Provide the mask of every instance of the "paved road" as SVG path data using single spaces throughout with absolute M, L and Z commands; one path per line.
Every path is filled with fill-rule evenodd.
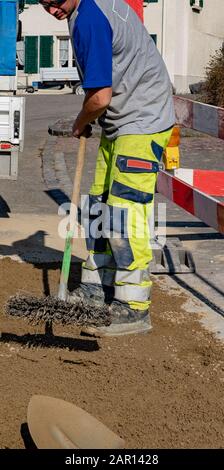
M 63 118 L 77 114 L 83 98 L 71 94 L 65 95 L 56 94 L 54 95 L 34 95 L 26 97 L 26 113 L 25 144 L 24 151 L 19 157 L 19 176 L 17 182 L 2 180 L 0 182 L 1 187 L 0 196 L 0 208 L 1 212 L 26 213 L 57 213 L 57 204 L 50 198 L 46 195 L 45 191 L 47 188 L 42 178 L 42 161 L 41 157 L 48 135 L 48 126 L 54 122 L 59 118 Z

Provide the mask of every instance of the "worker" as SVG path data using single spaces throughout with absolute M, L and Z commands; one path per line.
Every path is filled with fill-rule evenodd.
M 74 137 L 79 138 L 91 122 L 97 119 L 103 130 L 97 158 L 95 177 L 89 195 L 90 216 L 89 220 L 90 228 L 87 243 L 89 255 L 82 268 L 82 277 L 80 287 L 71 294 L 69 299 L 74 302 L 80 296 L 90 300 L 91 304 L 104 302 L 112 295 L 109 309 L 111 322 L 110 326 L 91 329 L 92 333 L 109 336 L 136 333 L 146 333 L 152 329 L 149 309 L 151 301 L 151 281 L 149 275 L 149 264 L 152 258 L 148 220 L 153 201 L 158 170 L 162 155 L 169 141 L 175 121 L 172 96 L 172 88 L 166 67 L 153 41 L 135 11 L 123 0 L 40 0 L 45 10 L 59 20 L 67 19 L 75 58 L 85 92 L 82 108 L 74 123 L 73 130 Z M 103 230 L 100 239 L 96 228 L 96 219 L 101 213 L 96 208 L 102 207 Z

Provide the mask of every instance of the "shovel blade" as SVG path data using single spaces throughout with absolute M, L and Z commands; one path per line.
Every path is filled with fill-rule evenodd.
M 60 399 L 41 395 L 34 395 L 31 399 L 28 406 L 27 419 L 29 430 L 33 440 L 39 449 L 109 449 L 124 448 L 124 440 L 118 436 L 97 419 L 85 411 L 75 405 Z

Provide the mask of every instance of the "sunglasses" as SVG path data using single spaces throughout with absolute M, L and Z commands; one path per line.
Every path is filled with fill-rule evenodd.
M 44 0 L 40 0 L 39 4 L 40 3 L 44 8 L 55 7 L 57 7 L 63 4 L 67 0 L 56 0 L 49 2 L 45 2 Z

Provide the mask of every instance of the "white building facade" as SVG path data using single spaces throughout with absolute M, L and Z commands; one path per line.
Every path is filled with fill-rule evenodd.
M 173 84 L 177 92 L 189 93 L 189 84 L 197 82 L 203 79 L 210 56 L 221 46 L 224 40 L 224 0 L 147 0 L 143 1 L 144 9 L 144 17 L 145 25 L 157 44 L 166 64 Z M 23 41 L 18 44 L 19 74 L 19 80 L 31 82 L 39 80 L 39 67 L 71 67 L 75 65 L 73 60 L 66 19 L 62 21 L 57 20 L 45 12 L 42 6 L 38 4 L 38 0 L 26 0 L 25 8 L 21 16 Z
M 149 0 L 144 2 L 144 17 L 145 25 L 149 32 L 155 36 L 157 40 L 157 46 L 161 53 L 168 68 L 172 83 L 178 92 L 184 93 L 189 92 L 189 84 L 203 80 L 205 73 L 205 68 L 209 61 L 210 57 L 215 51 L 221 47 L 224 40 L 224 0 Z
M 47 13 L 39 3 L 38 0 L 26 0 L 24 10 L 21 14 L 20 19 L 22 23 L 22 41 L 18 44 L 17 53 L 19 63 L 18 78 L 21 82 L 31 84 L 36 81 L 39 81 L 39 71 L 41 67 L 71 67 L 75 65 L 73 59 L 72 49 L 69 37 L 67 20 L 59 21 Z

